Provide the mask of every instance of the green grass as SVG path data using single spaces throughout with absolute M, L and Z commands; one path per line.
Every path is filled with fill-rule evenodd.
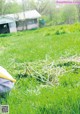
M 74 24 L 76 25 L 69 25 L 53 27 L 48 28 L 44 28 L 36 30 L 20 32 L 12 34 L 2 35 L 0 35 L 0 65 L 7 69 L 17 80 L 17 81 L 14 88 L 13 89 L 10 93 L 7 99 L 7 103 L 6 103 L 4 99 L 2 104 L 7 104 L 8 104 L 10 108 L 10 114 L 60 114 L 80 114 L 80 69 L 77 69 L 77 71 L 71 71 L 67 72 L 62 75 L 59 76 L 59 85 L 49 86 L 51 85 L 46 85 L 43 83 L 30 76 L 31 77 L 27 76 L 22 78 L 18 78 L 19 75 L 22 69 L 22 74 L 24 71 L 27 63 L 35 62 L 34 63 L 40 60 L 42 61 L 47 59 L 48 61 L 51 57 L 51 60 L 55 61 L 56 65 L 67 70 L 72 70 L 75 64 L 73 63 L 66 65 L 62 61 L 61 63 L 59 62 L 60 58 L 68 58 L 74 56 L 80 57 L 80 34 L 79 30 L 80 28 L 78 24 Z M 76 63 L 76 65 L 80 66 L 80 64 Z

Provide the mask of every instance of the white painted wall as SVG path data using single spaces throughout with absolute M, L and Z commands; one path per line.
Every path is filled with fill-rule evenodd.
M 32 25 L 27 25 L 27 29 L 39 28 L 38 27 L 40 26 L 37 24 L 30 24 Z
M 14 22 L 10 23 L 9 24 L 10 33 L 15 32 L 17 32 L 16 25 L 16 23 Z

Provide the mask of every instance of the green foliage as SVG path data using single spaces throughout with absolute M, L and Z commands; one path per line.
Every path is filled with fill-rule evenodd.
M 64 19 L 62 19 L 65 24 L 67 24 L 65 23 L 69 24 L 73 23 L 77 21 L 77 16 L 78 18 L 77 13 L 77 11 L 75 5 L 67 5 L 69 6 L 65 5 L 63 10 L 62 13 L 62 18 Z
M 17 13 L 22 11 L 22 6 L 15 1 L 11 2 L 6 3 L 6 4 L 5 8 L 6 6 L 4 13 L 6 14 L 10 14 Z
M 22 10 L 22 6 L 15 1 L 11 2 L 13 1 L 10 1 L 6 2 L 6 0 L 0 0 L 0 15 L 8 14 L 13 13 L 21 12 Z
M 5 0 L 0 0 L 0 15 L 4 14 L 5 6 Z

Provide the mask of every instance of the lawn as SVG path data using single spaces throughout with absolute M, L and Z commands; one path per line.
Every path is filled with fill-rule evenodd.
M 80 27 L 79 23 L 74 25 L 68 25 L 43 28 L 35 30 L 21 32 L 10 34 L 4 34 L 0 35 L 0 65 L 7 69 L 12 76 L 16 78 L 16 82 L 15 86 L 8 96 L 7 101 L 3 100 L 2 104 L 8 104 L 10 109 L 10 114 L 62 114 L 80 114 Z M 28 68 L 29 72 L 27 70 Z

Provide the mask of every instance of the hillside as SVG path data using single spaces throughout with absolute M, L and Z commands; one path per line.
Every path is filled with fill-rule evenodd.
M 80 109 L 79 111 L 80 103 L 80 27 L 79 23 L 74 25 L 68 25 L 46 28 L 40 28 L 42 29 L 28 31 L 20 32 L 13 34 L 4 34 L 0 35 L 0 65 L 7 69 L 11 74 L 12 76 L 16 78 L 17 81 L 14 88 L 10 93 L 7 99 L 7 104 L 9 105 L 10 109 L 10 114 L 22 114 L 80 114 Z M 6 104 L 6 101 L 3 100 L 3 104 Z

